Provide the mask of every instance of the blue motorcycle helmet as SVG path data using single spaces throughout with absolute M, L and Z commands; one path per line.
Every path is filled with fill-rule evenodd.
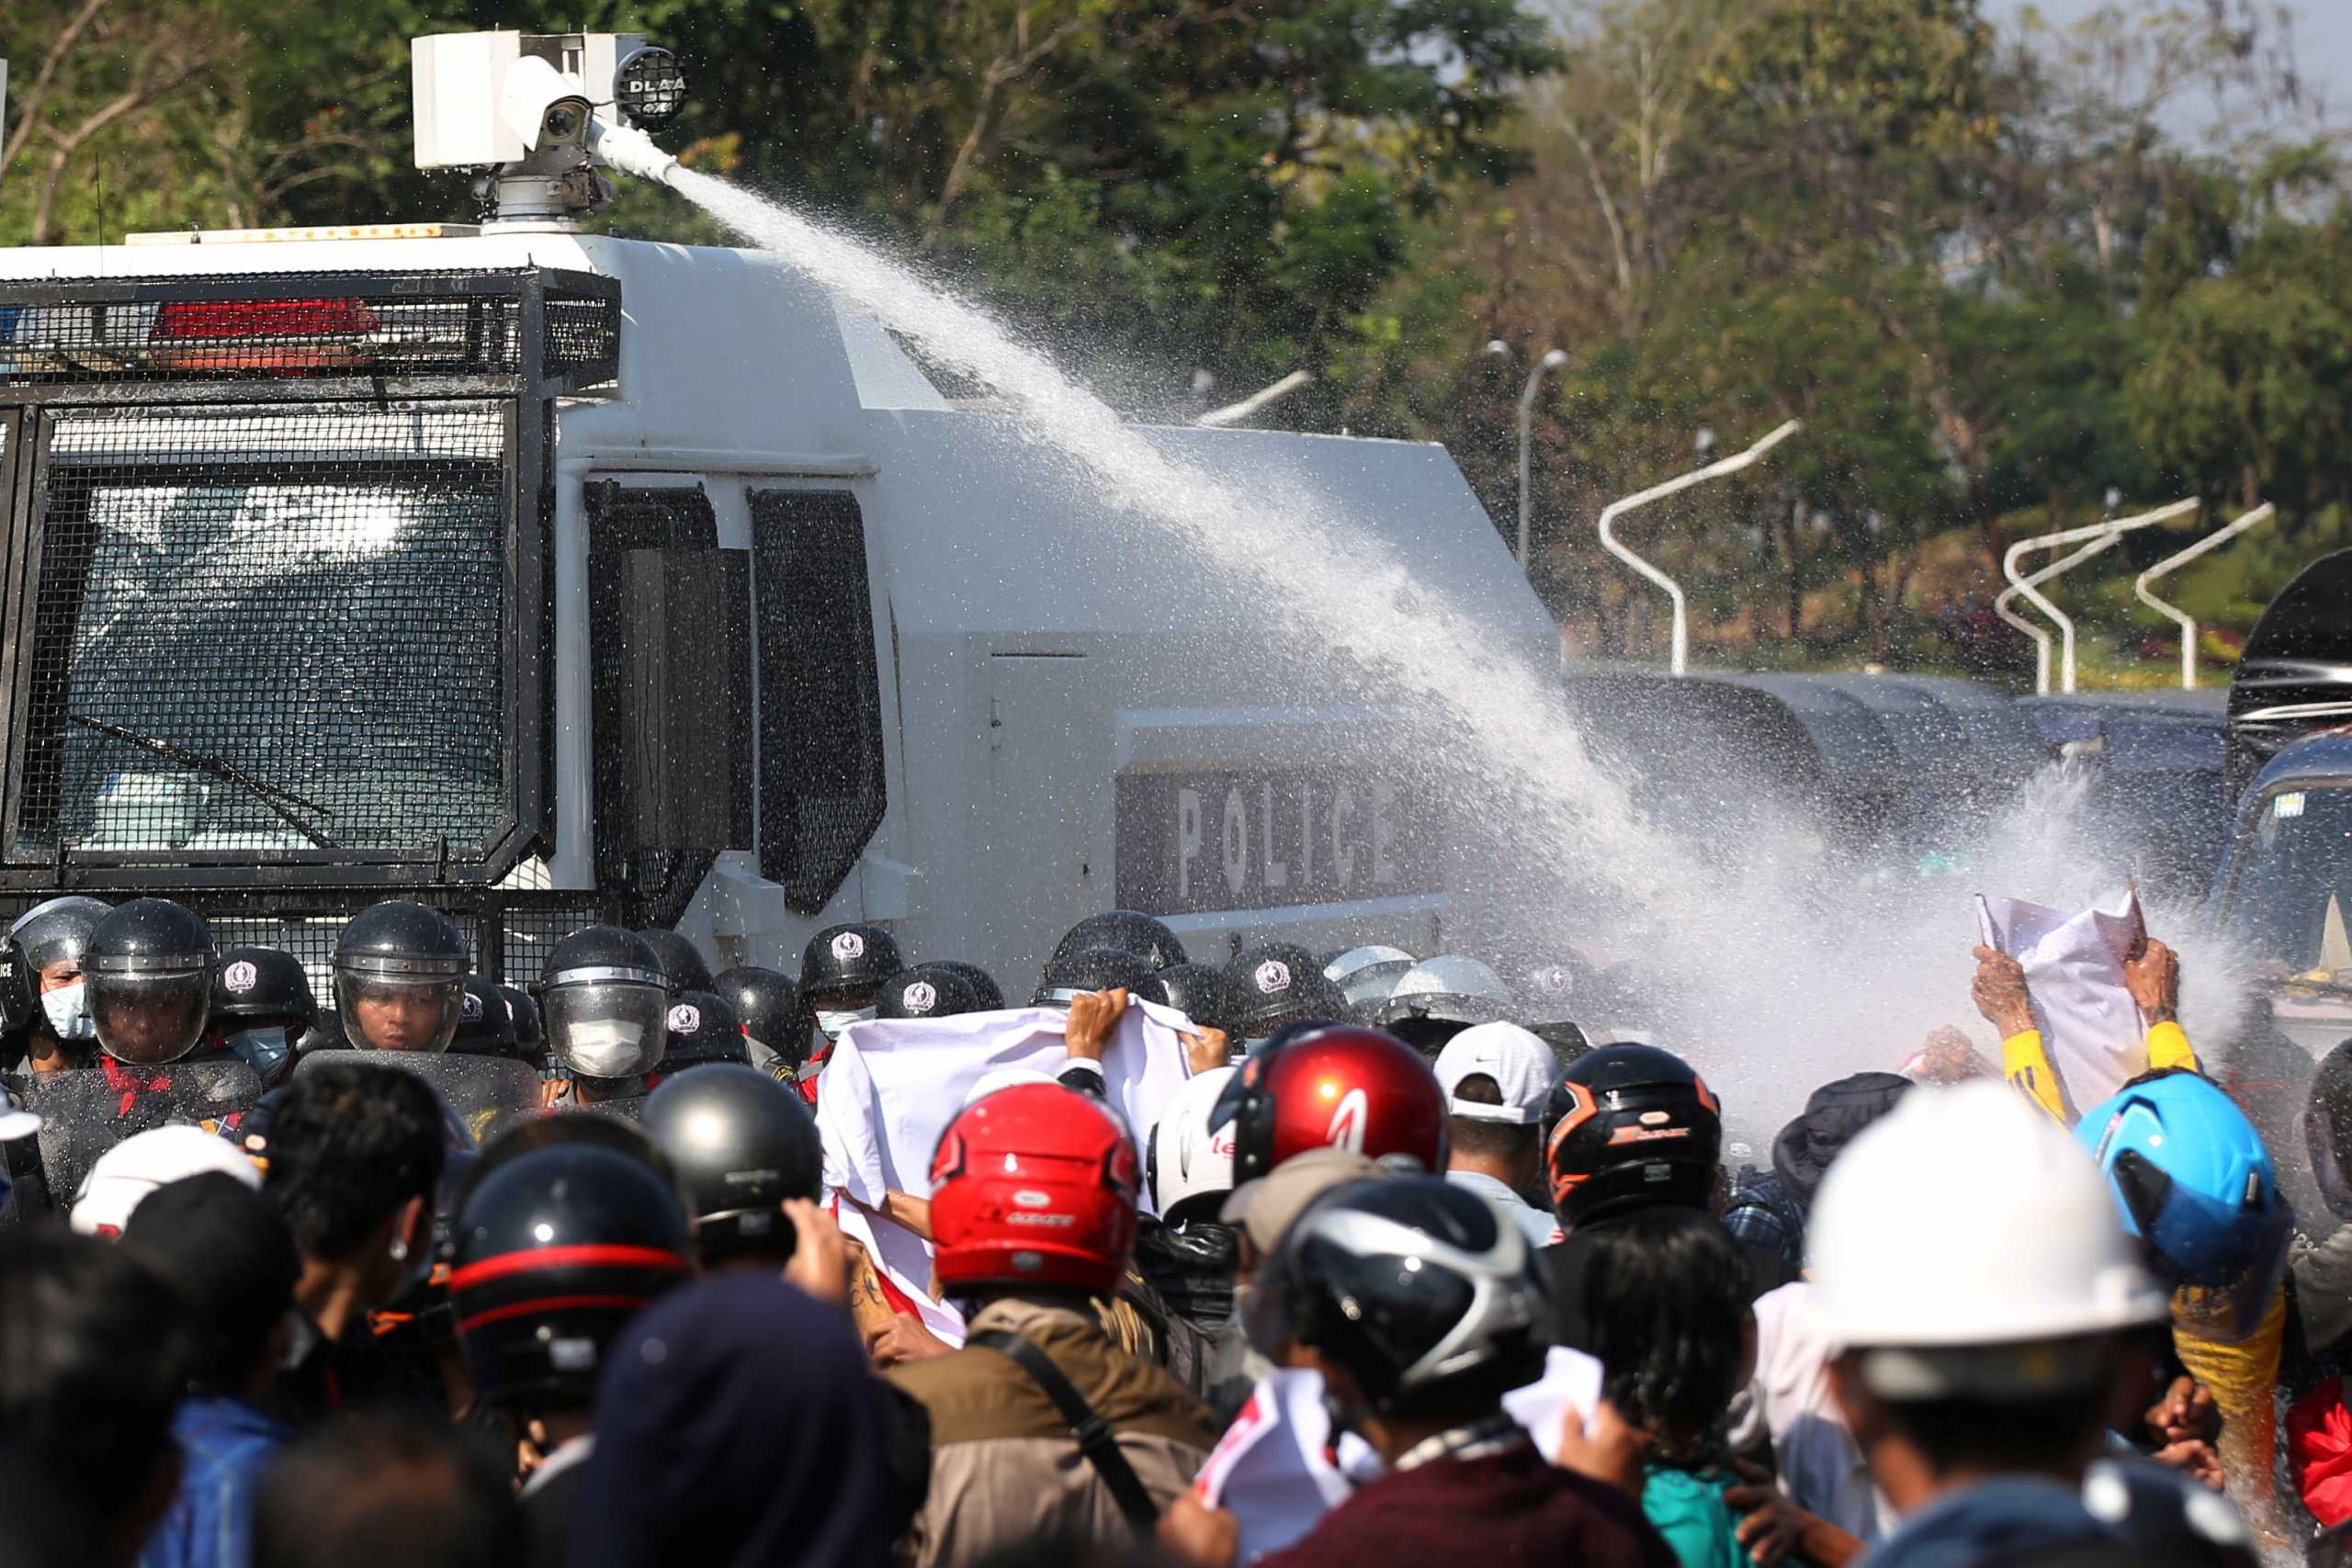
M 2252 1122 L 2218 1085 L 2193 1071 L 2173 1070 L 2141 1078 L 2084 1114 L 2075 1134 L 2106 1175 L 2128 1232 L 2141 1242 L 2154 1266 L 2172 1286 L 2175 1328 L 2199 1337 L 2240 1343 L 2254 1333 L 2281 1285 L 2292 1228 L 2292 1215 L 2279 1191 L 2271 1158 Z

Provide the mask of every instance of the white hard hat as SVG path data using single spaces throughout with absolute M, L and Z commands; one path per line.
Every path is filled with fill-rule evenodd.
M 1163 1218 L 1188 1199 L 1229 1191 L 1234 1185 L 1236 1128 L 1230 1120 L 1216 1127 L 1210 1126 L 1210 1114 L 1237 1069 L 1227 1066 L 1191 1077 L 1169 1100 L 1152 1134 L 1148 1164 L 1155 1208 Z
M 1979 1082 L 1948 1089 L 1920 1087 L 1853 1140 L 1831 1166 L 1810 1211 L 1808 1261 L 1825 1328 L 1834 1341 L 1854 1350 L 1880 1348 L 1920 1352 L 1870 1370 L 1872 1387 L 1892 1397 L 1927 1397 L 1953 1391 L 1955 1360 L 1936 1351 L 2034 1344 L 2164 1321 L 2168 1298 L 2142 1268 L 2098 1168 L 2074 1141 L 2004 1084 Z
M 119 1235 L 140 1201 L 158 1188 L 191 1176 L 217 1171 L 228 1174 L 257 1190 L 263 1182 L 260 1170 L 249 1157 L 225 1139 L 191 1125 L 169 1125 L 137 1134 L 101 1155 L 85 1176 L 75 1197 L 71 1214 L 72 1229 L 85 1235 Z

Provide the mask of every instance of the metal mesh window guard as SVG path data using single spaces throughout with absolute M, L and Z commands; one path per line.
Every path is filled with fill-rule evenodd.
M 535 989 L 543 975 L 547 952 L 575 931 L 616 918 L 609 902 L 583 893 L 540 896 L 474 910 L 424 891 L 383 894 L 421 899 L 451 917 L 467 942 L 476 974 L 526 989 Z M 224 908 L 202 893 L 175 896 L 206 918 L 220 951 L 241 945 L 267 947 L 289 953 L 303 964 L 322 1008 L 332 1010 L 332 957 L 339 933 L 349 918 L 377 900 L 377 894 L 360 894 L 346 899 L 331 897 L 299 909 L 262 912 L 246 906 Z M 0 929 L 54 893 L 41 892 L 0 898 Z M 109 902 L 133 896 L 109 893 Z
M 526 369 L 519 275 L 418 275 L 439 283 L 436 291 L 388 297 L 379 278 L 314 274 L 297 277 L 256 274 L 224 279 L 155 278 L 109 281 L 98 300 L 28 292 L 12 300 L 0 282 L 0 387 L 265 378 L 513 374 Z M 543 371 L 581 389 L 616 375 L 621 319 L 618 288 L 607 280 L 579 278 L 546 288 Z
M 503 669 L 507 404 L 458 401 L 57 410 L 37 529 L 30 673 L 24 703 L 25 764 L 11 858 L 277 850 L 479 856 L 510 813 Z
M 862 514 L 854 497 L 845 492 L 754 490 L 748 495 L 753 528 L 759 692 L 760 861 L 763 874 L 784 885 L 791 909 L 814 914 L 839 889 L 882 821 L 887 807 L 886 764 L 875 635 Z

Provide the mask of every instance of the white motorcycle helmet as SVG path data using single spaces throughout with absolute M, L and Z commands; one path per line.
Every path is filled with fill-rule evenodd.
M 1210 1114 L 1237 1069 L 1227 1066 L 1193 1077 L 1170 1100 L 1151 1135 L 1148 1159 L 1148 1179 L 1155 1207 L 1164 1222 L 1173 1225 L 1214 1212 L 1235 1185 L 1235 1128 L 1231 1120 L 1212 1128 Z

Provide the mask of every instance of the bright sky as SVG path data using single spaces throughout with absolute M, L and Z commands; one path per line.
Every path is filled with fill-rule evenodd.
M 2352 120 L 2352 0 L 2286 0 L 2285 8 L 2293 15 L 2292 31 L 2299 73 L 2321 94 L 2329 122 L 2339 127 Z M 2063 28 L 2100 7 L 2108 0 L 1985 0 L 1984 14 L 2004 26 L 2030 2 L 2052 28 Z M 2188 110 L 2197 121 L 2204 119 L 2201 104 Z M 2253 0 L 2267 11 L 2280 0 Z M 2241 0 L 2230 0 L 2233 12 Z

